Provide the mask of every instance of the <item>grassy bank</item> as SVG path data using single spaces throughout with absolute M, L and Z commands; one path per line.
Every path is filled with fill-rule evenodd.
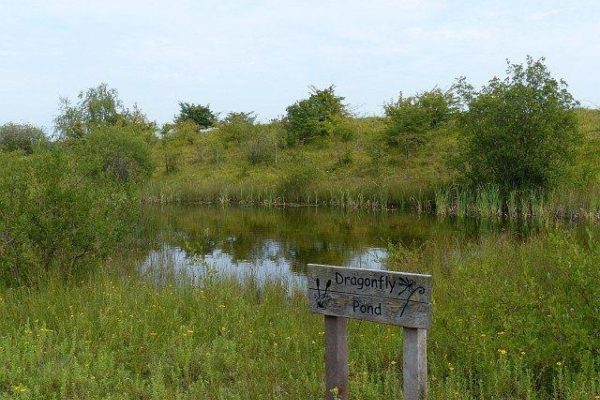
M 400 208 L 443 215 L 476 215 L 486 217 L 493 215 L 548 216 L 572 219 L 596 220 L 600 219 L 598 161 L 600 157 L 600 110 L 577 110 L 579 124 L 585 138 L 576 163 L 558 188 L 542 196 L 538 193 L 514 193 L 506 200 L 490 197 L 494 192 L 487 187 L 473 191 L 464 190 L 457 186 L 457 173 L 449 167 L 449 158 L 456 152 L 460 134 L 452 124 L 424 133 L 422 144 L 408 151 L 387 144 L 384 119 L 378 118 L 354 118 L 343 128 L 346 135 L 321 138 L 309 144 L 289 147 L 282 140 L 284 134 L 277 124 L 258 125 L 232 139 L 224 129 L 217 128 L 181 144 L 175 149 L 155 148 L 155 160 L 160 166 L 145 191 L 144 198 L 147 203 L 182 204 L 205 203 L 277 206 L 293 204 L 376 209 Z M 171 171 L 167 173 L 166 160 L 168 154 Z M 515 204 L 509 204 L 512 195 Z
M 315 399 L 321 397 L 323 368 L 323 318 L 309 313 L 303 290 L 288 292 L 284 282 L 259 283 L 206 278 L 202 287 L 169 284 L 158 286 L 138 276 L 125 277 L 106 272 L 75 283 L 52 281 L 35 289 L 18 288 L 3 290 L 0 301 L 0 398 L 48 399 L 165 399 Z M 597 237 L 582 241 L 559 231 L 518 244 L 502 235 L 490 237 L 477 244 L 462 245 L 432 241 L 415 250 L 398 248 L 389 261 L 394 269 L 432 272 L 434 277 L 434 320 L 429 339 L 429 379 L 432 399 L 592 399 L 600 397 L 599 273 L 600 253 Z M 399 328 L 354 321 L 350 324 L 351 391 L 354 399 L 400 398 L 402 336 Z

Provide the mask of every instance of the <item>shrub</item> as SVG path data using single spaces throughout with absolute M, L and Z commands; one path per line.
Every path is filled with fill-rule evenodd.
M 334 85 L 322 90 L 311 87 L 309 98 L 297 102 L 286 109 L 287 114 L 283 121 L 285 127 L 287 131 L 287 140 L 289 145 L 307 142 L 317 137 L 329 136 L 340 122 L 349 115 L 347 107 L 343 102 L 344 98 L 335 95 Z
M 249 142 L 248 160 L 253 165 L 262 163 L 265 164 L 270 164 L 276 161 L 278 146 L 277 132 L 268 125 L 262 125 L 259 129 L 255 129 Z
M 413 149 L 424 143 L 425 140 L 422 133 L 428 130 L 434 129 L 439 127 L 450 119 L 453 111 L 453 102 L 451 92 L 444 93 L 438 88 L 425 92 L 412 97 L 403 97 L 401 93 L 398 100 L 389 103 L 384 106 L 386 118 L 386 133 L 389 144 L 401 147 L 407 154 Z
M 212 164 L 218 164 L 222 162 L 227 149 L 227 144 L 223 142 L 219 136 L 211 134 L 201 136 L 201 139 L 197 147 L 197 162 L 206 162 Z
M 183 153 L 183 148 L 187 145 L 197 144 L 202 138 L 198 130 L 198 127 L 194 121 L 188 120 L 184 120 L 173 124 L 165 124 L 161 130 L 161 136 L 162 154 L 166 173 L 171 173 L 178 170 L 181 157 Z
M 77 159 L 86 174 L 92 177 L 107 177 L 124 183 L 129 182 L 133 183 L 142 181 L 150 177 L 155 167 L 151 155 L 151 148 L 145 139 L 145 132 L 137 130 L 132 127 L 104 126 L 95 129 L 74 145 L 73 149 L 77 154 Z
M 200 138 L 200 134 L 198 130 L 198 126 L 192 120 L 186 120 L 173 124 L 165 124 L 163 127 L 161 132 L 163 143 L 167 142 L 179 145 L 181 146 L 185 144 L 196 144 Z
M 333 135 L 343 142 L 349 142 L 353 140 L 356 136 L 357 127 L 356 128 L 354 119 L 350 118 L 342 118 L 333 128 Z
M 21 151 L 27 154 L 31 154 L 36 146 L 47 143 L 47 140 L 42 130 L 34 126 L 27 124 L 6 123 L 7 124 L 0 126 L 0 151 L 8 152 L 15 151 Z
M 95 266 L 110 254 L 131 228 L 136 211 L 136 202 L 134 188 L 103 177 L 92 177 L 83 171 L 79 162 L 59 148 L 54 148 L 34 153 L 29 157 L 23 157 L 13 153 L 0 155 L 0 280 L 6 284 L 20 284 L 29 283 L 48 272 L 56 272 L 68 277 Z
M 220 126 L 219 130 L 225 141 L 232 141 L 239 144 L 252 136 L 255 126 L 256 117 L 253 112 L 230 112 L 223 121 L 222 125 Z
M 568 166 L 573 163 L 581 136 L 578 130 L 574 108 L 578 104 L 567 90 L 567 83 L 552 78 L 544 63 L 544 59 L 534 60 L 528 56 L 526 65 L 509 63 L 505 79 L 494 78 L 479 91 L 474 91 L 471 86 L 461 80 L 457 86 L 468 109 L 460 117 L 464 140 L 458 166 L 466 179 L 474 184 L 497 184 L 506 192 L 513 189 L 548 187 L 557 183 Z

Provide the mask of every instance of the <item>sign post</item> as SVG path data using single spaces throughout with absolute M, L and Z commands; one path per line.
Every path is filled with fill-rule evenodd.
M 427 352 L 426 347 L 427 331 L 431 323 L 431 297 L 432 277 L 428 275 L 308 264 L 308 295 L 311 311 L 325 315 L 326 368 L 326 399 L 348 399 L 348 387 L 347 318 L 352 318 L 402 326 L 404 330 L 403 371 L 404 400 L 424 400 L 427 396 Z

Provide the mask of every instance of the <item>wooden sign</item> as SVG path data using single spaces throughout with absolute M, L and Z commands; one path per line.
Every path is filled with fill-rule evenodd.
M 308 294 L 311 310 L 315 312 L 333 316 L 353 318 L 403 326 L 413 328 L 429 328 L 431 321 L 431 295 L 432 279 L 430 275 L 426 275 L 365 269 L 347 268 L 309 264 L 307 273 L 308 281 Z
M 346 400 L 348 383 L 347 317 L 403 326 L 404 332 L 403 361 L 403 391 L 405 400 L 422 400 L 427 398 L 427 331 L 431 323 L 431 299 L 432 277 L 428 275 L 309 264 L 307 272 L 308 284 L 308 297 L 311 311 L 325 315 L 325 379 L 326 389 L 325 396 L 327 400 L 339 399 Z

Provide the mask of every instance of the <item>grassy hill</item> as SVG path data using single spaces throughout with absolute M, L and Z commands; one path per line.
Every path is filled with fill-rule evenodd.
M 156 146 L 154 157 L 159 167 L 145 191 L 145 201 L 156 203 L 229 203 L 275 205 L 309 205 L 384 208 L 410 208 L 416 211 L 434 211 L 440 213 L 460 214 L 461 210 L 469 212 L 467 203 L 477 203 L 481 197 L 476 193 L 465 193 L 458 184 L 459 173 L 450 167 L 450 160 L 458 150 L 460 131 L 451 123 L 423 134 L 424 142 L 410 151 L 388 145 L 384 132 L 386 122 L 382 117 L 352 118 L 344 127 L 343 134 L 317 139 L 305 145 L 288 146 L 284 139 L 285 131 L 278 123 L 258 124 L 236 132 L 224 126 L 189 137 L 176 144 Z M 531 196 L 538 206 L 543 197 L 543 206 L 548 213 L 579 218 L 582 213 L 595 216 L 600 207 L 600 176 L 598 172 L 600 161 L 600 110 L 581 109 L 576 112 L 585 139 L 576 162 L 558 188 L 542 196 L 537 194 Z M 169 158 L 173 170 L 168 173 L 165 162 Z

